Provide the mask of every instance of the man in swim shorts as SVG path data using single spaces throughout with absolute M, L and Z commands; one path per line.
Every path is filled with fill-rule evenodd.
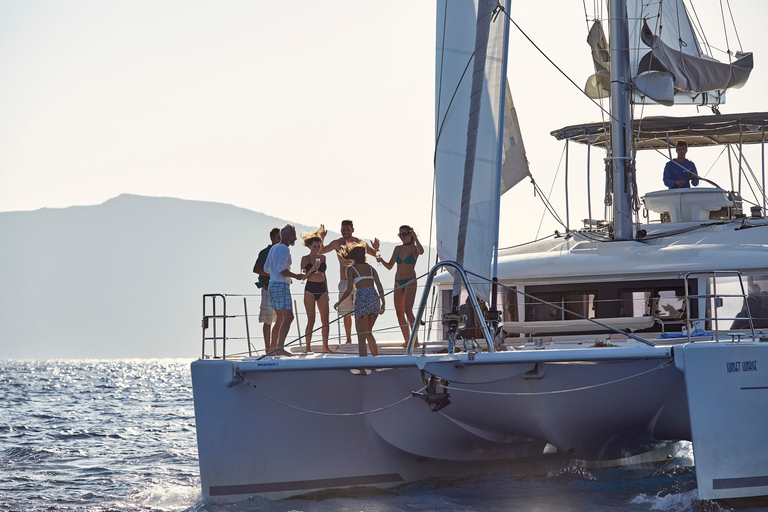
M 275 310 L 276 316 L 275 325 L 272 331 L 270 350 L 266 355 L 292 355 L 283 348 L 291 324 L 294 318 L 290 290 L 291 278 L 302 280 L 306 279 L 304 275 L 291 272 L 290 267 L 292 262 L 289 247 L 293 245 L 297 239 L 295 227 L 287 223 L 280 231 L 281 242 L 271 247 L 263 268 L 269 273 L 270 279 L 268 290 L 269 308 Z
M 340 265 L 340 274 L 339 293 L 341 294 L 347 289 L 346 272 L 347 268 L 354 262 L 342 258 L 338 253 L 344 245 L 350 242 L 357 242 L 361 240 L 353 236 L 354 229 L 352 220 L 343 220 L 340 227 L 341 237 L 323 246 L 321 252 L 326 253 L 332 250 L 336 251 L 338 260 Z M 346 337 L 346 343 L 352 343 L 352 316 L 354 297 L 354 291 L 344 302 L 339 304 L 338 311 L 339 315 L 345 315 L 343 318 Z M 366 244 L 366 252 L 374 257 L 379 247 L 379 241 L 376 237 L 370 245 Z

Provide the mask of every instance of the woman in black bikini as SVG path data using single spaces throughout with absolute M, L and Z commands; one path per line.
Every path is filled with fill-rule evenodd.
M 302 257 L 300 264 L 302 271 L 306 273 L 306 282 L 304 296 L 304 303 L 307 315 L 307 325 L 305 331 L 306 351 L 311 352 L 311 340 L 315 319 L 315 304 L 320 314 L 320 318 L 322 323 L 323 353 L 332 353 L 328 346 L 329 332 L 329 299 L 327 291 L 326 271 L 327 267 L 325 256 L 320 253 L 322 247 L 324 227 L 322 226 L 313 233 L 302 233 L 303 244 L 310 249 L 310 253 Z
M 399 228 L 399 237 L 402 241 L 402 245 L 396 246 L 389 261 L 385 261 L 377 256 L 377 261 L 382 264 L 390 271 L 396 263 L 397 267 L 395 278 L 394 301 L 398 321 L 405 341 L 402 347 L 406 347 L 410 337 L 410 329 L 414 327 L 415 318 L 412 311 L 417 290 L 415 266 L 417 259 L 424 251 L 413 229 L 409 225 L 404 225 Z

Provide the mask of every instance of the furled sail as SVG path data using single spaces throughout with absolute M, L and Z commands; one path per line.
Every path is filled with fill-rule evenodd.
M 628 24 L 630 47 L 630 65 L 634 87 L 639 94 L 664 105 L 695 102 L 702 104 L 711 102 L 720 103 L 725 90 L 731 88 L 739 88 L 745 84 L 753 67 L 752 53 L 736 53 L 736 60 L 729 63 L 719 62 L 703 53 L 682 0 L 671 0 L 663 2 L 644 2 L 640 0 L 627 0 Z M 588 39 L 596 72 L 587 81 L 585 92 L 594 99 L 608 97 L 608 75 L 607 44 L 600 22 L 596 21 L 590 31 Z
M 455 260 L 470 271 L 485 276 L 490 276 L 498 229 L 495 220 L 500 195 L 528 175 L 528 167 L 505 75 L 506 37 L 509 21 L 503 13 L 494 14 L 497 0 L 439 0 L 437 6 L 436 111 L 436 139 L 435 162 L 437 247 L 440 260 Z M 479 296 L 488 299 L 489 287 L 480 283 L 475 289 Z M 502 111 L 504 134 L 500 135 Z

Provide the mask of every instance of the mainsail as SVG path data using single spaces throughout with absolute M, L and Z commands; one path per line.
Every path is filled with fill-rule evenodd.
M 696 37 L 694 29 L 682 0 L 673 0 L 662 2 L 644 2 L 640 0 L 627 0 L 627 9 L 630 49 L 630 67 L 635 90 L 641 95 L 661 104 L 670 105 L 677 103 L 721 103 L 724 91 L 729 88 L 739 88 L 745 84 L 753 67 L 752 53 L 736 53 L 736 60 L 729 63 L 722 63 L 704 54 Z M 592 50 L 595 73 L 587 81 L 585 92 L 592 98 L 608 97 L 608 76 L 607 45 L 600 21 L 596 21 L 590 31 L 587 41 Z
M 498 207 L 501 195 L 529 174 L 527 163 L 505 75 L 506 63 L 508 20 L 503 13 L 495 12 L 496 0 L 459 1 L 455 0 L 438 0 L 437 11 L 436 110 L 436 140 L 435 161 L 437 242 L 438 256 L 441 260 L 455 260 L 468 271 L 490 277 L 493 256 L 496 249 Z M 478 282 L 477 295 L 488 300 L 489 285 Z

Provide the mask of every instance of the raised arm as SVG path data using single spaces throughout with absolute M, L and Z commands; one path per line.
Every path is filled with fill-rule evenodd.
M 412 233 L 412 237 L 416 246 L 418 254 L 418 255 L 422 255 L 424 252 L 424 250 L 415 232 L 413 230 Z
M 380 250 L 379 249 L 380 243 L 378 238 L 374 238 L 374 240 L 369 244 L 366 243 L 366 253 L 370 255 L 376 257 L 376 251 Z
M 323 245 L 320 250 L 320 254 L 324 254 L 332 251 L 336 251 L 339 249 L 340 245 L 339 239 L 332 241 L 326 245 Z

